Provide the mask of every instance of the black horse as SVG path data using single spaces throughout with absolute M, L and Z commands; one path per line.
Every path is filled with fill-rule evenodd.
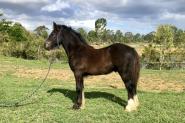
M 53 30 L 46 41 L 45 42 L 45 49 L 49 50 L 53 49 L 62 45 L 68 57 L 68 59 L 69 65 L 74 74 L 74 75 L 76 82 L 76 88 L 77 98 L 76 102 L 73 106 L 73 108 L 78 109 L 84 108 L 85 101 L 84 96 L 84 84 L 83 79 L 85 76 L 92 75 L 99 75 L 111 73 L 112 71 L 117 72 L 118 72 L 124 82 L 125 85 L 128 92 L 128 103 L 126 107 L 126 111 L 129 111 L 136 110 L 139 103 L 136 93 L 137 93 L 137 83 L 139 76 L 140 68 L 139 61 L 139 57 L 135 49 L 123 44 L 117 43 L 111 45 L 107 47 L 99 49 L 95 49 L 91 46 L 87 44 L 80 34 L 75 31 L 71 28 L 64 25 L 59 25 L 54 22 L 53 25 Z

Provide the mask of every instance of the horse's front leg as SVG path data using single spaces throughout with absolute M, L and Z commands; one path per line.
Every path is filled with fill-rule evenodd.
M 75 72 L 74 74 L 76 82 L 76 91 L 77 97 L 74 105 L 73 106 L 74 109 L 83 109 L 85 105 L 84 90 L 83 76 L 82 75 L 80 72 Z

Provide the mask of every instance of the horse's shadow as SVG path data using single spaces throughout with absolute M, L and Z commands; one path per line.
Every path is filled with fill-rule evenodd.
M 105 92 L 95 91 L 91 91 L 93 92 L 85 92 L 85 98 L 91 99 L 94 98 L 103 98 L 111 101 L 125 107 L 127 103 L 127 102 L 119 97 L 118 97 L 113 94 Z M 75 102 L 76 92 L 72 90 L 66 89 L 54 88 L 52 89 L 47 91 L 47 93 L 51 93 L 50 94 L 58 92 L 61 93 L 66 97 L 70 99 L 74 102 Z

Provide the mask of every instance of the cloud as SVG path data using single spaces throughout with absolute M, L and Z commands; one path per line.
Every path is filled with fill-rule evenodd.
M 55 3 L 47 5 L 41 8 L 42 11 L 46 11 L 51 12 L 56 11 L 60 11 L 67 8 L 71 8 L 70 7 L 69 3 L 59 0 L 57 0 Z
M 84 27 L 84 25 L 87 25 L 85 27 L 87 30 L 91 30 L 95 28 L 95 20 L 86 20 L 80 21 L 78 20 L 74 21 L 76 20 L 72 20 L 68 22 L 68 25 L 70 25 L 76 28 L 80 27 Z
M 13 11 L 13 13 L 15 16 L 16 18 L 16 15 L 24 13 L 30 15 L 30 16 L 39 15 L 42 13 L 39 11 L 42 6 L 48 4 L 46 3 L 41 1 L 39 2 L 33 2 L 27 1 L 27 3 L 23 2 L 21 3 L 17 2 L 19 3 L 15 2 L 17 3 L 7 1 L 5 2 L 3 1 L 2 3 L 0 0 L 0 8 L 4 10 L 7 10 Z M 5 12 L 7 11 L 3 11 Z M 10 12 L 9 14 L 11 14 Z
M 1 0 L 1 2 L 15 3 L 37 3 L 44 2 L 48 2 L 48 0 Z
M 185 14 L 176 13 L 164 12 L 161 17 L 161 19 L 173 19 L 178 21 L 179 20 L 185 20 Z
M 93 29 L 95 20 L 101 17 L 107 18 L 108 22 L 108 28 L 115 29 L 113 30 L 119 29 L 124 31 L 131 31 L 137 33 L 137 32 L 146 33 L 155 30 L 156 26 L 160 24 L 168 23 L 169 24 L 173 24 L 180 28 L 185 29 L 185 0 L 177 0 L 179 1 L 171 0 L 154 0 L 156 1 L 142 0 L 138 1 L 134 0 L 0 0 L 0 6 L 1 10 L 5 13 L 4 16 L 9 19 L 24 23 L 29 29 L 33 29 L 40 24 L 41 25 L 47 25 L 51 27 L 53 21 L 56 21 L 57 23 L 70 25 L 75 28 L 82 27 L 88 29 Z

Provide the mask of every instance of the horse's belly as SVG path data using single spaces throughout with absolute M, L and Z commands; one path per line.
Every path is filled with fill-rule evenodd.
M 87 73 L 91 74 L 92 75 L 98 75 L 107 74 L 113 71 L 113 69 L 112 65 L 108 65 L 104 66 L 106 65 L 98 66 L 95 65 L 93 66 L 89 69 Z

